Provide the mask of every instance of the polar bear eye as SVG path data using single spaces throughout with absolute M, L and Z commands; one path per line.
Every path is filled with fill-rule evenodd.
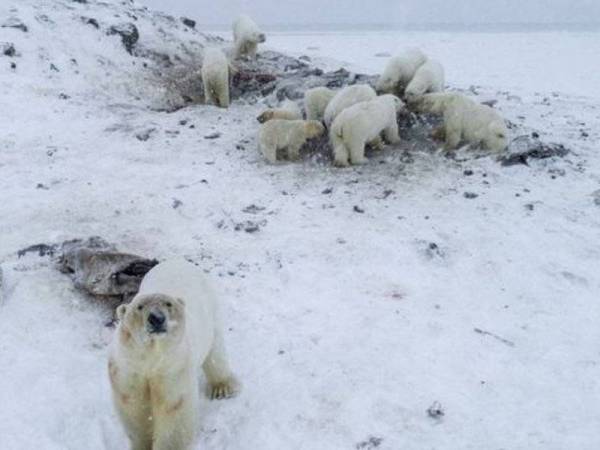
M 143 305 L 139 305 L 137 308 L 139 312 L 140 311 L 143 309 Z
M 169 309 L 170 308 L 172 307 L 172 303 L 171 302 L 167 302 L 166 305 Z

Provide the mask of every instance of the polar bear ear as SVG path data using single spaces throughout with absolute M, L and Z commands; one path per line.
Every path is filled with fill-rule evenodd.
M 116 310 L 117 319 L 121 322 L 126 313 L 127 309 L 127 305 L 123 304 L 122 304 L 118 306 Z

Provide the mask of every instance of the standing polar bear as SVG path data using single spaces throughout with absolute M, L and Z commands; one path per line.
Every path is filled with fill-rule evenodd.
M 324 122 L 328 129 L 339 114 L 345 109 L 357 103 L 374 99 L 377 95 L 374 89 L 367 85 L 351 85 L 342 89 L 336 93 L 326 107 L 324 114 Z
M 326 87 L 315 87 L 306 91 L 304 97 L 304 106 L 307 120 L 316 120 L 323 121 L 325 110 L 329 103 L 335 95 L 335 91 Z
M 421 66 L 416 72 L 413 78 L 405 89 L 405 98 L 408 104 L 414 104 L 419 98 L 421 96 L 427 93 L 441 92 L 444 90 L 445 76 L 443 66 L 437 61 L 430 59 Z
M 217 48 L 206 48 L 204 53 L 203 64 L 201 70 L 201 74 L 203 83 L 206 102 L 222 108 L 228 108 L 230 103 L 229 84 L 229 62 L 223 51 Z
M 275 163 L 277 159 L 277 150 L 287 149 L 287 155 L 289 160 L 297 160 L 300 155 L 300 150 L 303 144 L 309 139 L 315 138 L 322 135 L 325 131 L 324 127 L 319 121 L 291 120 L 274 119 L 267 122 L 261 126 L 259 133 L 259 148 L 267 160 L 272 163 Z
M 418 111 L 436 114 L 442 114 L 444 119 L 443 132 L 445 139 L 445 150 L 455 149 L 463 140 L 471 144 L 477 145 L 481 144 L 485 148 L 494 151 L 503 151 L 508 145 L 508 131 L 504 119 L 492 108 L 486 105 L 480 104 L 460 94 L 452 93 L 433 93 L 422 96 L 418 106 Z
M 369 101 L 356 104 L 342 111 L 334 121 L 330 131 L 330 139 L 334 154 L 334 164 L 338 166 L 346 166 L 350 163 L 355 164 L 363 164 L 367 161 L 364 155 L 364 150 L 366 144 L 379 138 L 382 131 L 386 140 L 393 145 L 401 140 L 398 133 L 397 113 L 404 109 L 404 104 L 397 96 L 386 94 Z
M 216 298 L 200 270 L 184 260 L 175 260 L 156 265 L 144 278 L 139 291 L 130 304 L 118 306 L 117 313 L 119 321 L 111 348 L 108 365 L 114 403 L 130 440 L 132 450 L 190 450 L 195 440 L 199 417 L 199 379 L 202 369 L 206 375 L 211 398 L 227 398 L 235 393 L 237 382 L 230 370 L 226 358 L 221 330 L 216 318 Z
M 418 49 L 409 49 L 401 54 L 390 59 L 387 64 L 382 74 L 376 84 L 377 93 L 392 94 L 403 97 L 405 88 L 410 83 L 418 69 L 427 61 L 426 55 Z
M 238 59 L 244 56 L 248 56 L 252 59 L 256 58 L 257 48 L 258 44 L 266 42 L 266 36 L 259 28 L 257 24 L 247 15 L 240 15 L 233 23 L 234 51 L 234 59 Z

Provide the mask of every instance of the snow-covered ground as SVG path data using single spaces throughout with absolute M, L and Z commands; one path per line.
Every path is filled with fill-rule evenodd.
M 502 113 L 518 127 L 514 133 L 539 132 L 545 141 L 561 142 L 573 152 L 563 159 L 531 160 L 530 165 L 504 167 L 491 158 L 474 158 L 467 152 L 454 159 L 415 149 L 410 160 L 389 149 L 363 167 L 339 170 L 307 158 L 303 163 L 268 165 L 256 150 L 257 114 L 263 107 L 236 101 L 228 111 L 197 104 L 169 114 L 147 108 L 160 90 L 149 89 L 140 60 L 126 53 L 121 42 L 79 19 L 93 15 L 104 31 L 109 24 L 137 19 L 141 44 L 186 55 L 180 41 L 191 47 L 203 37 L 159 17 L 112 0 L 104 4 L 27 0 L 1 7 L 0 18 L 19 17 L 29 29 L 0 28 L 0 40 L 13 42 L 20 57 L 0 57 L 0 262 L 4 274 L 0 306 L 0 449 L 122 449 L 128 445 L 111 405 L 105 351 L 111 336 L 109 308 L 80 294 L 46 257 L 17 257 L 17 251 L 31 244 L 99 235 L 130 252 L 161 259 L 182 254 L 204 266 L 222 294 L 231 362 L 244 385 L 240 397 L 219 403 L 204 400 L 199 449 L 391 449 L 590 450 L 600 448 L 600 86 L 599 33 L 464 34 L 458 33 L 278 33 L 268 38 L 270 47 L 297 55 L 306 54 L 334 69 L 339 59 L 352 68 L 376 72 L 386 60 L 373 55 L 417 44 L 445 63 L 449 85 L 476 91 L 482 100 L 495 98 Z M 437 400 L 445 411 L 440 420 L 430 417 L 426 410 Z M 260 225 L 256 233 L 235 229 L 248 220 Z M 147 141 L 135 138 L 151 129 Z

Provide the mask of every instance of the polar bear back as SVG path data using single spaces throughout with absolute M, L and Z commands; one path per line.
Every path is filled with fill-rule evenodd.
M 183 300 L 185 307 L 186 324 L 185 329 L 186 336 L 190 341 L 194 354 L 195 362 L 200 363 L 205 359 L 212 345 L 215 327 L 217 302 L 215 293 L 202 270 L 185 260 L 179 258 L 160 263 L 148 272 L 141 283 L 138 295 L 153 294 L 162 294 Z
M 422 94 L 440 92 L 444 90 L 445 74 L 442 64 L 435 60 L 431 59 L 418 68 L 413 78 L 406 88 L 405 93 L 406 99 L 411 102 L 416 101 Z
M 344 88 L 336 93 L 326 107 L 324 115 L 324 121 L 327 127 L 329 128 L 337 116 L 345 109 L 360 102 L 371 100 L 377 97 L 375 90 L 370 85 L 352 85 Z
M 343 110 L 335 119 L 331 127 L 331 134 L 342 137 L 347 144 L 353 141 L 359 141 L 363 144 L 376 138 L 381 131 L 395 123 L 396 119 L 396 115 L 399 110 L 399 106 L 396 106 L 393 95 L 384 95 L 374 99 L 355 104 Z
M 316 87 L 306 90 L 304 97 L 304 106 L 307 120 L 323 120 L 324 113 L 327 106 L 335 95 L 336 92 L 326 87 Z
M 413 78 L 416 72 L 427 60 L 426 55 L 418 49 L 407 49 L 402 53 L 390 59 L 387 64 L 383 72 L 377 82 L 376 87 L 377 91 L 383 93 L 389 93 L 403 96 L 404 90 Z

